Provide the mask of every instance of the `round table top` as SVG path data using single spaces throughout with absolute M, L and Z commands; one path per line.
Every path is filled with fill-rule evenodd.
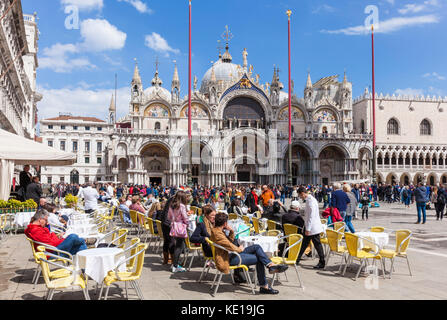
M 93 248 L 95 249 L 91 249 L 83 250 L 78 252 L 77 255 L 81 257 L 91 257 L 105 256 L 116 255 L 123 252 L 123 249 L 117 248 Z

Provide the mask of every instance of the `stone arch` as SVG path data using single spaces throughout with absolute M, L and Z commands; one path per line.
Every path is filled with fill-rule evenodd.
M 438 174 L 431 172 L 433 173 L 429 173 L 426 180 L 427 185 L 434 186 L 438 185 L 439 181 L 439 179 Z
M 171 165 L 171 152 L 170 148 L 163 143 L 156 141 L 151 141 L 140 148 L 139 153 L 141 158 L 143 169 L 146 173 L 146 180 L 150 183 L 163 184 L 167 183 L 168 175 L 170 171 Z
M 386 183 L 389 184 L 393 184 L 398 182 L 399 181 L 398 178 L 397 174 L 396 174 L 392 172 L 388 174 L 386 178 Z
M 411 176 L 410 174 L 406 172 L 407 173 L 403 173 L 400 178 L 400 184 L 403 185 L 410 185 L 411 183 Z
M 304 107 L 299 104 L 292 104 L 292 122 L 300 121 L 304 121 L 307 122 L 308 120 L 308 113 L 306 112 Z M 286 121 L 288 120 L 288 104 L 283 104 L 277 111 L 274 117 L 276 121 Z M 298 109 L 301 113 L 302 115 L 302 119 L 294 119 L 293 115 L 294 109 Z M 282 117 L 282 114 L 283 116 L 285 111 L 287 116 L 287 117 Z
M 219 104 L 218 109 L 218 118 L 223 119 L 224 112 L 230 102 L 235 99 L 240 98 L 249 98 L 254 100 L 259 103 L 263 110 L 265 117 L 265 121 L 271 121 L 273 117 L 269 101 L 262 95 L 253 90 L 242 89 L 240 90 L 236 90 L 229 93 L 223 97 Z
M 345 163 L 346 159 L 349 159 L 349 154 L 346 149 L 341 146 L 334 144 L 327 144 L 319 151 L 318 161 L 320 165 L 319 169 L 321 177 L 321 183 L 326 185 L 336 181 L 346 180 L 345 173 Z
M 197 119 L 195 120 L 202 119 L 211 120 L 211 111 L 208 107 L 207 105 L 200 101 L 193 101 L 191 102 L 192 110 L 192 119 Z M 189 102 L 187 102 L 182 105 L 182 107 L 179 112 L 178 117 L 184 119 L 184 118 L 188 118 L 188 112 Z
M 424 182 L 424 174 L 419 172 L 415 174 L 413 178 L 413 184 L 416 185 L 420 182 Z
M 444 173 L 440 178 L 440 183 L 445 184 L 443 185 L 447 184 L 447 173 Z
M 152 101 L 148 104 L 143 107 L 141 111 L 144 118 L 168 118 L 172 117 L 173 113 L 173 112 L 170 106 L 165 101 L 161 100 L 155 100 L 157 101 Z
M 339 111 L 334 107 L 330 105 L 322 105 L 318 107 L 315 110 L 312 114 L 312 120 L 315 122 L 317 122 L 317 120 L 315 120 L 315 116 L 322 111 L 326 109 L 330 111 L 334 115 L 335 119 L 335 121 L 331 121 L 329 122 L 337 123 L 339 122 L 341 117 L 340 116 Z
M 127 184 L 128 182 L 128 178 L 127 171 L 129 167 L 129 163 L 128 159 L 123 157 L 118 160 L 118 181 L 122 183 Z

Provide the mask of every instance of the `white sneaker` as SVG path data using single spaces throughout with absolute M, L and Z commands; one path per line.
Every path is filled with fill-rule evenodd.
M 175 267 L 177 268 L 173 267 L 173 273 L 184 272 L 186 272 L 186 269 L 179 265 L 180 266 Z

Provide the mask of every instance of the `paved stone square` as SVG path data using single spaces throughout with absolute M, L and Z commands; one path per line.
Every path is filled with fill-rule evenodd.
M 209 275 L 206 282 L 200 283 L 196 281 L 200 275 L 203 264 L 202 260 L 196 259 L 190 272 L 172 274 L 167 266 L 162 266 L 159 254 L 147 251 L 143 273 L 139 283 L 146 300 L 210 300 L 214 299 L 233 300 L 249 300 L 270 299 L 277 300 L 328 299 L 332 300 L 359 299 L 371 300 L 380 299 L 447 299 L 447 278 L 444 274 L 447 257 L 447 220 L 437 222 L 433 210 L 428 210 L 428 219 L 426 225 L 415 225 L 416 217 L 416 210 L 414 206 L 407 210 L 400 204 L 382 204 L 381 208 L 371 208 L 369 221 L 353 220 L 356 231 L 364 230 L 372 226 L 381 226 L 391 229 L 409 229 L 413 231 L 413 237 L 408 252 L 413 274 L 410 278 L 405 260 L 396 260 L 392 279 L 383 279 L 379 272 L 378 289 L 367 289 L 369 283 L 364 276 L 355 281 L 353 279 L 358 268 L 353 267 L 349 269 L 344 277 L 336 273 L 340 257 L 332 258 L 327 270 L 317 271 L 311 268 L 317 264 L 317 260 L 307 259 L 303 260 L 299 269 L 306 290 L 299 289 L 295 272 L 292 268 L 287 271 L 288 283 L 283 275 L 280 276 L 280 283 L 274 286 L 281 292 L 275 296 L 259 295 L 258 290 L 256 296 L 252 295 L 246 285 L 232 286 L 229 276 L 224 276 L 223 281 L 215 298 L 211 297 L 210 290 L 213 275 Z M 42 277 L 35 289 L 31 282 L 36 264 L 32 261 L 31 250 L 23 234 L 11 235 L 0 244 L 0 300 L 39 300 L 43 298 L 46 289 Z M 83 299 L 82 291 L 75 288 L 71 291 L 55 294 L 54 300 Z M 113 285 L 110 291 L 109 300 L 125 299 L 124 283 Z M 91 280 L 89 286 L 91 299 L 98 298 Z M 133 289 L 129 289 L 129 299 L 138 299 Z M 394 238 L 390 238 L 390 244 L 394 244 Z M 389 260 L 387 266 L 388 270 L 390 266 Z

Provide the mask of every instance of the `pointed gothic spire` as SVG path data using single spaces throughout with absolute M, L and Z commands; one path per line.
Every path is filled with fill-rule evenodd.
M 313 87 L 312 83 L 310 73 L 309 71 L 308 73 L 306 87 L 306 89 L 312 89 L 312 85 Z
M 137 59 L 135 57 L 135 66 L 134 73 L 133 77 L 132 82 L 136 84 L 140 84 L 141 86 L 142 82 L 139 71 Z
M 348 89 L 348 83 L 346 74 L 346 70 L 345 69 L 343 83 L 342 87 L 346 89 L 347 87 Z
M 175 85 L 179 85 L 180 82 L 179 77 L 178 71 L 177 64 L 175 64 L 175 68 L 172 82 L 173 86 Z
M 116 105 L 113 93 L 112 95 L 111 102 L 110 101 L 109 111 L 116 111 Z

